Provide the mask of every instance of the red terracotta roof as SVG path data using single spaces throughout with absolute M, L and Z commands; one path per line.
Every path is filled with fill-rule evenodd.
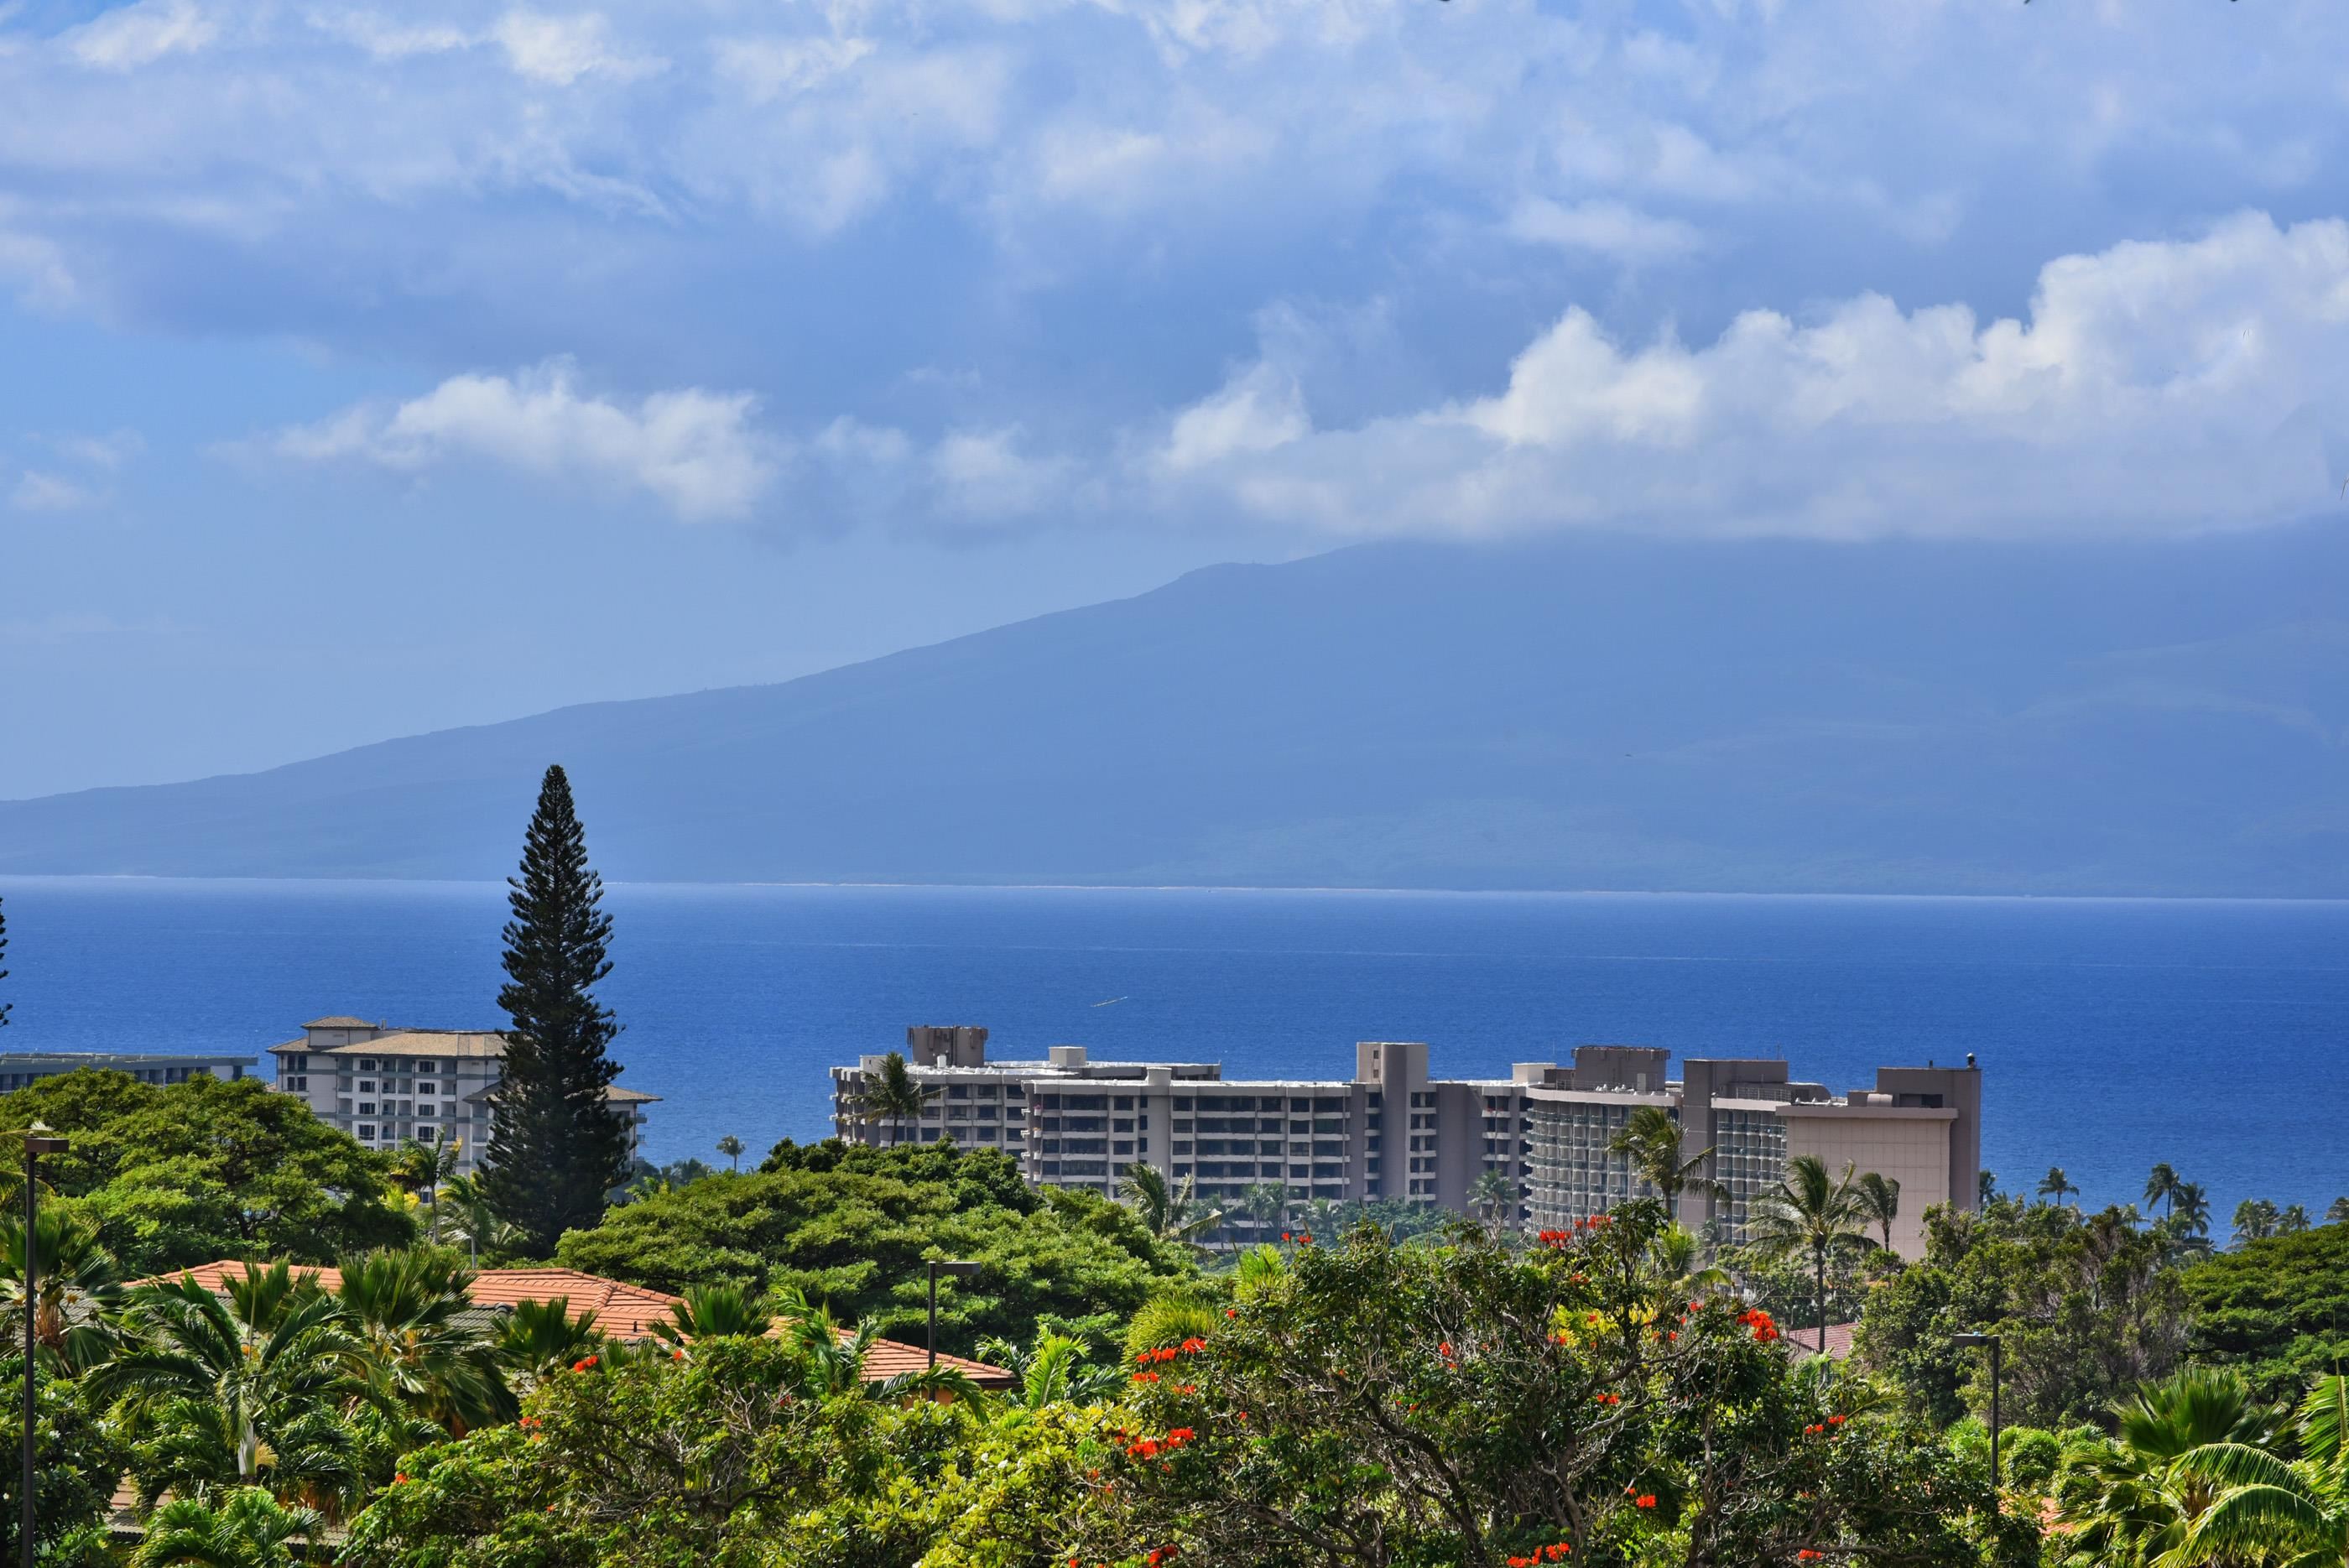
M 1847 1360 L 1852 1353 L 1855 1323 L 1829 1324 L 1826 1329 L 1826 1354 L 1832 1359 Z M 1784 1329 L 1784 1339 L 1794 1359 L 1799 1361 L 1817 1355 L 1819 1331 L 1816 1328 L 1788 1328 Z
M 594 1311 L 598 1332 L 632 1344 L 650 1339 L 656 1327 L 671 1321 L 671 1308 L 683 1301 L 680 1297 L 568 1269 L 482 1269 L 467 1293 L 475 1306 L 509 1310 L 525 1301 L 543 1303 L 565 1297 L 569 1314 Z M 926 1367 L 927 1353 L 921 1347 L 883 1338 L 871 1345 L 864 1366 L 864 1379 L 876 1382 Z M 223 1260 L 134 1283 L 151 1284 L 189 1277 L 209 1291 L 222 1293 L 231 1276 L 242 1277 L 245 1263 Z M 1014 1381 L 1011 1373 L 977 1361 L 941 1354 L 939 1365 L 959 1368 L 983 1387 L 1007 1387 Z M 296 1265 L 294 1273 L 313 1278 L 327 1292 L 340 1291 L 340 1272 L 330 1266 Z
M 919 1372 L 927 1366 L 927 1354 L 923 1347 L 885 1339 L 875 1340 L 868 1349 L 864 1366 L 864 1376 L 866 1381 L 881 1381 L 902 1374 Z M 1008 1370 L 943 1353 L 936 1357 L 940 1367 L 959 1369 L 983 1388 L 1002 1388 L 1010 1386 L 1015 1378 Z

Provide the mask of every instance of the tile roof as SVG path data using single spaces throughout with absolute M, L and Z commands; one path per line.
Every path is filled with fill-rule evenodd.
M 376 1023 L 347 1015 L 335 1015 L 310 1021 L 303 1025 L 305 1029 L 336 1028 L 373 1028 L 380 1026 Z
M 509 1311 L 524 1301 L 543 1303 L 564 1297 L 570 1314 L 594 1310 L 598 1332 L 632 1344 L 652 1337 L 655 1327 L 671 1321 L 671 1310 L 683 1298 L 569 1269 L 483 1269 L 476 1276 L 468 1295 L 476 1307 Z M 924 1369 L 928 1361 L 925 1348 L 883 1338 L 871 1345 L 864 1366 L 864 1380 L 874 1382 Z M 237 1261 L 221 1261 L 134 1282 L 147 1285 L 185 1277 L 215 1293 L 223 1292 L 231 1276 L 241 1275 L 246 1265 Z M 1010 1372 L 986 1364 L 941 1353 L 940 1365 L 959 1368 L 983 1387 L 1009 1387 L 1014 1380 Z M 295 1274 L 314 1278 L 323 1290 L 339 1292 L 340 1272 L 330 1266 L 295 1265 Z
M 1832 1360 L 1847 1360 L 1852 1353 L 1855 1323 L 1829 1324 L 1826 1329 L 1826 1353 Z M 1799 1361 L 1818 1355 L 1819 1331 L 1816 1328 L 1788 1328 L 1784 1329 L 1784 1339 L 1794 1359 Z
M 927 1364 L 927 1354 L 924 1347 L 881 1338 L 870 1345 L 863 1368 L 865 1381 L 881 1381 L 902 1374 L 924 1371 Z M 936 1359 L 941 1367 L 959 1368 L 982 1388 L 1003 1388 L 1012 1386 L 1014 1376 L 1005 1369 L 941 1352 Z
M 507 1046 L 502 1035 L 495 1031 L 447 1031 L 402 1029 L 368 1040 L 325 1048 L 325 1054 L 347 1055 L 409 1055 L 502 1057 Z

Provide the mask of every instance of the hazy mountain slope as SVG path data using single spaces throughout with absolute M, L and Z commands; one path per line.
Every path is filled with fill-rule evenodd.
M 2161 545 L 1673 544 L 1598 538 L 1502 549 L 1376 545 L 1274 567 L 1214 567 L 1140 597 L 1041 618 L 784 684 L 582 708 L 388 742 L 257 774 L 0 804 L 0 871 L 490 877 L 512 862 L 538 770 L 557 759 L 571 768 L 600 866 L 622 878 L 1111 880 L 1477 886 L 2349 894 L 2349 534 L 2331 525 Z

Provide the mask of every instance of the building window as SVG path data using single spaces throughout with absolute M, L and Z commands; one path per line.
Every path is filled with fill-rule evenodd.
M 372 1141 L 376 1135 L 376 1128 L 371 1125 L 361 1124 L 356 1130 L 356 1136 L 362 1141 Z

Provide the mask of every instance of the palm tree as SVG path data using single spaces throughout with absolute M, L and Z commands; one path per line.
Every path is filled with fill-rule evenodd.
M 1019 1380 L 1019 1391 L 1014 1410 L 1035 1414 L 1052 1404 L 1090 1405 L 1113 1399 L 1124 1383 L 1125 1374 L 1120 1367 L 1095 1366 L 1088 1360 L 1083 1345 L 1073 1337 L 1040 1329 L 1033 1347 L 1025 1349 L 1003 1338 L 982 1339 L 977 1349 L 981 1359 L 1009 1370 Z
M 1678 1309 L 1666 1303 L 1681 1303 L 1707 1292 L 1726 1290 L 1732 1282 L 1727 1271 L 1703 1263 L 1704 1242 L 1697 1233 L 1677 1221 L 1668 1221 L 1649 1239 L 1642 1267 L 1654 1290 L 1654 1314 L 1660 1321 Z
M 133 1568 L 173 1568 L 184 1564 L 198 1568 L 291 1568 L 297 1560 L 286 1543 L 297 1537 L 314 1538 L 324 1523 L 318 1512 L 304 1507 L 286 1508 L 260 1488 L 238 1488 L 216 1505 L 205 1491 L 167 1501 L 149 1521 L 143 1539 L 129 1561 Z
M 841 1328 L 826 1306 L 817 1305 L 794 1285 L 777 1293 L 781 1314 L 775 1326 L 781 1340 L 794 1352 L 799 1366 L 794 1390 L 802 1398 L 824 1399 L 860 1394 L 882 1403 L 898 1403 L 917 1398 L 949 1400 L 977 1406 L 985 1404 L 984 1393 L 959 1366 L 942 1365 L 874 1382 L 865 1379 L 864 1367 L 872 1345 L 879 1338 L 877 1323 L 867 1317 L 851 1332 Z
M 2349 1196 L 2336 1197 L 2328 1207 L 2325 1213 L 2325 1223 L 2330 1224 L 2349 1224 Z
M 1515 1223 L 1523 1195 L 1517 1182 L 1507 1171 L 1493 1167 L 1482 1172 L 1469 1187 L 1466 1199 L 1487 1224 L 1497 1230 Z
M 1863 1237 L 1865 1219 L 1856 1196 L 1853 1167 L 1847 1162 L 1839 1177 L 1831 1179 L 1823 1161 L 1815 1155 L 1795 1156 L 1778 1188 L 1754 1199 L 1749 1206 L 1748 1236 L 1750 1244 L 1764 1258 L 1781 1258 L 1807 1251 L 1813 1262 L 1818 1318 L 1818 1351 L 1825 1355 L 1827 1313 L 1826 1272 L 1830 1256 Z
M 1221 1210 L 1206 1210 L 1195 1200 L 1194 1179 L 1185 1176 L 1179 1187 L 1170 1187 L 1163 1172 L 1139 1160 L 1128 1167 L 1121 1181 L 1121 1196 L 1133 1210 L 1146 1231 L 1161 1241 L 1193 1242 L 1196 1237 L 1215 1229 L 1224 1219 Z
M 1307 1235 L 1334 1241 L 1342 1230 L 1343 1206 L 1335 1200 L 1318 1197 L 1306 1205 L 1298 1219 Z
M 729 1134 L 721 1137 L 715 1146 L 717 1151 L 730 1158 L 731 1171 L 739 1174 L 739 1161 L 744 1147 L 740 1138 L 734 1135 Z
M 426 1206 L 431 1210 L 429 1236 L 435 1243 L 440 1239 L 439 1197 L 441 1185 L 454 1176 L 463 1158 L 464 1145 L 462 1137 L 451 1138 L 445 1128 L 437 1130 L 430 1144 L 411 1137 L 403 1142 L 394 1157 L 394 1179 L 409 1191 L 420 1193 Z
M 2054 1490 L 2059 1518 L 2074 1531 L 2072 1562 L 2095 1564 L 2168 1563 L 2217 1497 L 2219 1490 L 2180 1466 L 2188 1455 L 2214 1449 L 2261 1450 L 2274 1439 L 2277 1425 L 2273 1414 L 2257 1403 L 2246 1380 L 2232 1369 L 2189 1367 L 2115 1404 L 2116 1436 L 2095 1434 L 2075 1440 L 2064 1456 Z
M 496 1355 L 502 1365 L 521 1377 L 538 1380 L 601 1350 L 604 1340 L 595 1328 L 596 1314 L 586 1308 L 574 1316 L 570 1313 L 567 1296 L 556 1296 L 547 1301 L 519 1301 L 500 1329 Z
M 1879 1227 L 1883 1251 L 1892 1251 L 1891 1228 L 1899 1213 L 1900 1185 L 1899 1181 L 1870 1170 L 1860 1177 L 1853 1190 L 1857 1203 L 1867 1221 Z
M 2169 1213 L 2168 1217 L 2183 1224 L 2187 1235 L 2207 1237 L 2209 1233 L 2210 1205 L 2204 1187 L 2200 1183 L 2187 1181 L 2179 1184 L 2168 1199 Z
M 1189 1339 L 1205 1339 L 1223 1326 L 1223 1313 L 1216 1303 L 1176 1288 L 1156 1293 L 1144 1302 L 1128 1324 L 1123 1345 L 1129 1356 L 1145 1351 L 1179 1345 Z
M 83 1388 L 99 1405 L 121 1402 L 146 1503 L 167 1490 L 183 1496 L 205 1485 L 264 1485 L 279 1500 L 347 1496 L 358 1482 L 345 1411 L 378 1397 L 368 1379 L 368 1355 L 338 1301 L 280 1262 L 265 1270 L 251 1264 L 218 1295 L 191 1278 L 135 1288 L 127 1293 L 123 1327 L 132 1345 L 83 1376 Z
M 2144 1200 L 2149 1210 L 2155 1204 L 2163 1204 L 2166 1217 L 2182 1183 L 2181 1178 L 2168 1162 L 2159 1162 L 2152 1167 L 2144 1193 Z
M 2276 1206 L 2270 1199 L 2243 1199 L 2233 1214 L 2233 1241 L 2238 1244 L 2269 1238 L 2276 1234 L 2282 1216 Z
M 681 1301 L 671 1306 L 671 1321 L 653 1327 L 654 1335 L 673 1347 L 680 1349 L 698 1340 L 722 1337 L 755 1338 L 767 1334 L 775 1318 L 756 1297 L 737 1286 L 689 1286 Z
M 450 1217 L 449 1241 L 461 1240 L 467 1244 L 469 1260 L 478 1265 L 481 1250 L 486 1247 L 494 1254 L 518 1251 L 525 1240 L 519 1228 L 499 1217 L 492 1207 L 478 1176 L 458 1176 L 448 1179 L 441 1188 L 439 1208 L 445 1209 Z
M 898 1147 L 906 1120 L 918 1118 L 929 1102 L 940 1093 L 938 1085 L 924 1084 L 914 1076 L 903 1054 L 893 1050 L 883 1057 L 877 1068 L 865 1075 L 855 1098 L 854 1113 L 858 1120 L 869 1124 L 887 1121 L 891 1127 L 891 1147 Z
M 1678 1122 L 1661 1106 L 1643 1106 L 1636 1109 L 1626 1123 L 1609 1139 L 1609 1153 L 1627 1159 L 1636 1176 L 1652 1185 L 1664 1199 L 1667 1219 L 1676 1220 L 1679 1195 L 1687 1189 L 1721 1196 L 1726 1190 L 1721 1184 L 1699 1174 L 1714 1151 L 1709 1147 L 1684 1159 L 1682 1156 L 1682 1133 Z
M 2080 1189 L 2071 1184 L 2063 1168 L 2052 1165 L 2037 1185 L 2037 1194 L 2061 1206 L 2066 1197 L 2078 1194 Z
M 433 1249 L 381 1251 L 341 1260 L 339 1300 L 369 1354 L 378 1389 L 458 1435 L 471 1427 L 512 1417 L 514 1404 L 499 1367 L 496 1341 L 472 1308 L 468 1292 L 474 1276 L 450 1254 Z
M 83 1370 L 106 1355 L 113 1339 L 107 1317 L 119 1302 L 121 1291 L 113 1258 L 98 1242 L 97 1231 L 58 1210 L 44 1209 L 36 1216 L 36 1238 L 39 1275 L 37 1297 L 32 1304 L 36 1340 L 46 1353 L 74 1372 Z M 22 1345 L 26 1307 L 24 1230 L 21 1221 L 0 1222 L 0 1345 Z
M 1280 1183 L 1258 1183 L 1247 1188 L 1240 1200 L 1240 1210 L 1253 1224 L 1257 1240 L 1261 1241 L 1285 1229 L 1290 1201 L 1286 1189 Z
M 2274 1233 L 2278 1235 L 2291 1235 L 2302 1233 L 2311 1229 L 2311 1221 L 2305 1207 L 2301 1204 L 2295 1203 L 2285 1207 L 2278 1216 Z
M 2296 1413 L 2297 1462 L 2288 1462 L 2260 1446 L 2220 1441 L 2181 1454 L 2173 1467 L 2181 1477 L 2197 1486 L 2218 1489 L 2176 1547 L 2173 1559 L 2183 1565 L 2257 1562 L 2290 1563 L 2298 1568 L 2349 1562 L 2349 1378 L 2336 1373 L 2317 1379 Z
M 1994 1173 L 1985 1169 L 1977 1171 L 1977 1208 L 1985 1208 L 1998 1197 Z

